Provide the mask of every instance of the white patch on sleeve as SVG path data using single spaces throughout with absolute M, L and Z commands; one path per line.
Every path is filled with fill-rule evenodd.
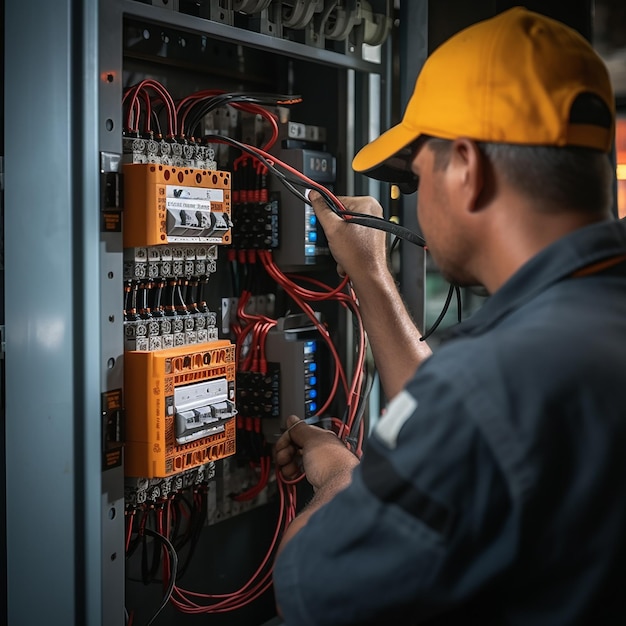
M 378 438 L 391 449 L 395 448 L 397 444 L 397 436 L 402 427 L 418 406 L 418 402 L 411 394 L 406 391 L 402 391 L 395 396 L 388 406 L 385 415 L 381 416 L 375 427 L 375 432 Z

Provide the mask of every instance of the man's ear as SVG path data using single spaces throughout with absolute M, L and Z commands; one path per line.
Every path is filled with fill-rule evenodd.
M 471 212 L 479 210 L 483 205 L 482 195 L 485 187 L 485 161 L 484 157 L 475 141 L 464 137 L 455 139 L 452 143 L 449 165 L 450 169 L 452 189 L 457 205 Z

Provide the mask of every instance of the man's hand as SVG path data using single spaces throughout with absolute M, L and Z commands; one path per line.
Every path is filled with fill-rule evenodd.
M 310 425 L 291 414 L 287 419 L 287 430 L 276 443 L 275 458 L 283 476 L 288 480 L 296 478 L 302 471 L 300 464 L 301 463 L 307 479 L 314 489 L 314 496 L 301 513 L 293 520 L 284 533 L 277 551 L 277 556 L 284 547 L 306 524 L 313 513 L 328 502 L 339 492 L 347 487 L 351 481 L 352 471 L 359 462 L 356 456 L 347 449 L 334 433 Z
M 354 284 L 361 282 L 361 277 L 368 280 L 378 275 L 381 271 L 387 274 L 386 233 L 380 230 L 350 223 L 337 215 L 330 209 L 320 194 L 311 190 L 309 197 L 319 221 L 326 235 L 332 255 L 337 263 L 337 271 L 341 276 L 348 275 Z M 372 197 L 338 197 L 347 210 L 377 217 L 383 217 L 383 210 L 379 203 Z
M 275 452 L 276 462 L 283 476 L 289 480 L 296 478 L 303 470 L 308 481 L 316 491 L 334 482 L 338 475 L 349 472 L 359 463 L 357 457 L 347 449 L 334 433 L 312 426 L 292 415 L 288 417 L 287 422 L 288 429 L 276 443 Z

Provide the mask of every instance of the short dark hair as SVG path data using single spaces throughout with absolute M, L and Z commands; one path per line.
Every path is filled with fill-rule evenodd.
M 577 210 L 593 213 L 602 213 L 610 210 L 613 200 L 613 169 L 608 155 L 600 151 L 586 148 L 570 147 L 532 146 L 511 144 L 478 142 L 479 149 L 513 188 L 527 197 L 545 201 L 545 205 L 559 209 Z M 444 169 L 449 163 L 451 140 L 433 139 L 426 143 L 435 155 L 434 168 Z

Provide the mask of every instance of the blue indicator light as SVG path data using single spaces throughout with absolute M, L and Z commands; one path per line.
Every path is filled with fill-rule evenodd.
M 317 381 L 315 376 L 311 376 L 309 379 L 309 384 L 313 386 L 316 385 Z
M 311 400 L 312 399 L 317 397 L 317 390 L 313 389 L 309 391 L 308 396 Z
M 314 362 L 309 364 L 309 372 L 315 372 L 317 369 L 317 363 Z
M 313 215 L 309 217 L 309 223 L 311 226 L 315 226 L 317 222 L 317 219 L 315 215 Z
M 315 402 L 311 402 L 310 404 L 309 402 L 309 407 L 308 407 L 311 413 L 315 413 L 315 412 L 317 409 L 317 405 Z
M 313 231 L 312 231 L 308 233 L 308 240 L 309 242 L 314 243 L 317 241 L 317 232 Z
M 305 256 L 315 256 L 315 246 L 313 245 L 306 245 L 305 248 Z
M 315 352 L 316 350 L 316 342 L 314 341 L 309 341 L 305 343 L 305 348 L 308 349 L 309 352 Z

